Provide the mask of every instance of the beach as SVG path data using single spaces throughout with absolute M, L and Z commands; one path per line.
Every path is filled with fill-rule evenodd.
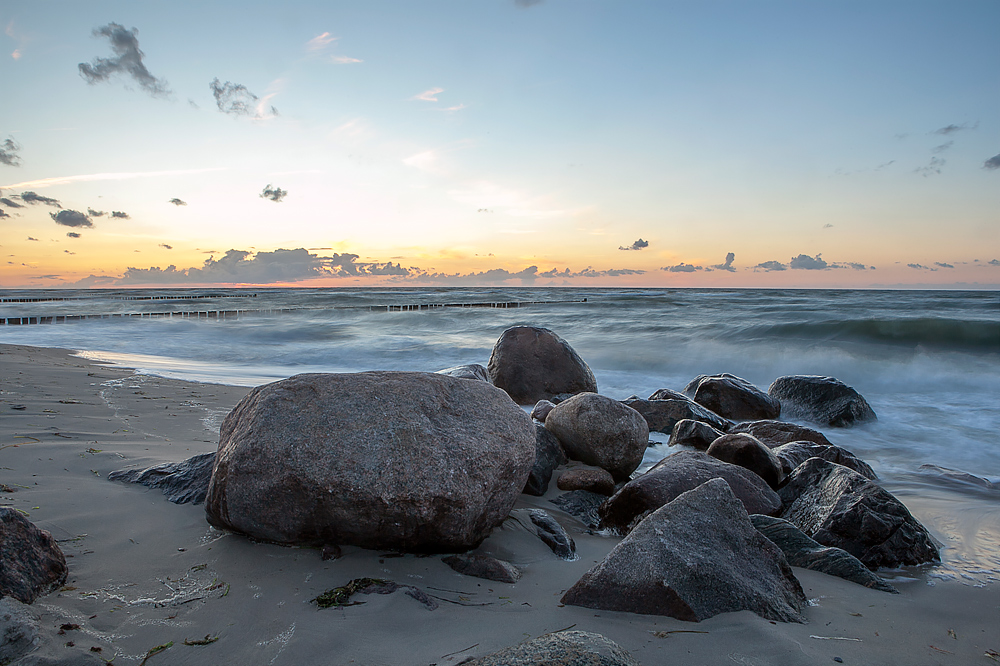
M 397 555 L 344 546 L 342 558 L 324 561 L 319 550 L 263 544 L 209 527 L 202 506 L 170 504 L 159 490 L 106 480 L 113 470 L 139 468 L 216 451 L 220 420 L 249 389 L 163 378 L 88 361 L 61 349 L 1 345 L 0 443 L 4 505 L 19 509 L 56 538 L 67 557 L 69 577 L 63 589 L 38 599 L 30 608 L 41 617 L 43 655 L 64 656 L 70 651 L 91 652 L 116 663 L 139 663 L 150 649 L 173 642 L 172 646 L 150 657 L 148 664 L 300 663 L 416 665 L 456 664 L 547 633 L 570 628 L 603 634 L 626 649 L 642 664 L 831 664 L 837 656 L 846 664 L 991 664 L 987 650 L 999 650 L 1000 602 L 999 583 L 936 573 L 963 556 L 963 548 L 943 548 L 943 564 L 882 573 L 901 593 L 894 596 L 809 570 L 793 569 L 808 598 L 807 624 L 773 623 L 749 612 L 725 613 L 699 623 L 560 605 L 559 597 L 616 544 L 618 538 L 587 533 L 584 525 L 548 501 L 560 493 L 553 482 L 544 498 L 521 495 L 515 508 L 543 508 L 556 518 L 577 542 L 578 561 L 562 561 L 517 521 L 508 520 L 477 550 L 519 565 L 525 575 L 513 585 L 459 575 L 434 556 Z M 404 593 L 358 596 L 363 605 L 321 610 L 311 600 L 324 591 L 360 577 L 383 578 L 420 589 L 438 602 L 434 611 Z M 958 538 L 946 530 L 949 522 L 969 525 L 967 505 L 946 516 L 933 497 L 913 503 L 900 497 L 943 544 Z M 991 549 L 1000 531 L 996 512 L 981 511 L 975 524 L 978 547 Z M 204 645 L 184 645 L 207 637 L 219 639 Z M 81 628 L 57 634 L 65 622 Z

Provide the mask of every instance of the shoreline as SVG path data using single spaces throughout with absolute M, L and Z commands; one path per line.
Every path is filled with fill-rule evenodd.
M 101 658 L 137 664 L 150 648 L 173 641 L 174 646 L 148 663 L 212 664 L 217 663 L 454 664 L 566 627 L 607 635 L 645 665 L 668 663 L 679 654 L 687 664 L 717 664 L 728 660 L 743 664 L 818 664 L 840 657 L 847 664 L 937 664 L 986 663 L 985 650 L 1000 650 L 994 631 L 1000 624 L 1000 598 L 996 582 L 980 588 L 961 579 L 941 580 L 929 566 L 889 573 L 901 594 L 890 595 L 808 570 L 793 569 L 812 603 L 804 612 L 810 624 L 774 624 L 746 611 L 720 615 L 696 624 L 664 617 L 559 606 L 559 597 L 615 545 L 619 539 L 584 533 L 582 524 L 547 501 L 559 494 L 553 482 L 544 498 L 522 495 L 515 508 L 540 508 L 549 512 L 576 539 L 579 560 L 565 562 L 511 519 L 477 550 L 518 564 L 525 576 L 512 585 L 458 575 L 436 557 L 401 556 L 345 546 L 342 559 L 323 561 L 318 550 L 262 544 L 209 527 L 202 506 L 170 504 L 159 490 L 106 480 L 110 471 L 181 460 L 216 450 L 220 420 L 250 388 L 167 379 L 88 361 L 66 350 L 2 344 L 0 348 L 0 480 L 16 491 L 0 493 L 3 505 L 17 507 L 60 542 L 70 569 L 66 588 L 37 600 L 29 609 L 42 616 L 42 654 L 62 657 L 99 646 Z M 319 611 L 311 598 L 357 577 L 386 578 L 421 589 L 440 601 L 432 612 L 403 593 L 362 597 L 363 605 Z M 183 640 L 219 635 L 211 645 L 186 646 Z M 65 621 L 81 625 L 64 637 L 55 632 Z

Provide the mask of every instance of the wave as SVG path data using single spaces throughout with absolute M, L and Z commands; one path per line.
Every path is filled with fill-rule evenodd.
M 885 344 L 928 347 L 986 352 L 1000 352 L 1000 322 L 989 321 L 923 317 L 925 318 L 828 320 L 813 322 L 798 322 L 751 326 L 733 334 L 740 337 L 761 338 L 778 337 L 822 341 L 839 340 Z

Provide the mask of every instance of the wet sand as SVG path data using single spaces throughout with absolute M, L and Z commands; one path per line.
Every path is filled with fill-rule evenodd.
M 91 363 L 62 350 L 0 344 L 0 481 L 15 492 L 0 492 L 0 504 L 18 508 L 58 540 L 67 557 L 70 577 L 62 590 L 38 599 L 30 608 L 42 618 L 42 655 L 61 656 L 99 646 L 101 657 L 122 664 L 139 663 L 151 648 L 173 641 L 173 646 L 151 657 L 147 664 L 333 664 L 402 665 L 455 664 L 540 635 L 570 627 L 602 634 L 622 645 L 644 666 L 663 664 L 832 664 L 837 656 L 846 664 L 991 664 L 986 651 L 1000 649 L 1000 584 L 935 575 L 949 570 L 949 552 L 965 553 L 960 546 L 943 549 L 944 567 L 920 567 L 887 574 L 902 594 L 890 595 L 811 571 L 794 569 L 813 605 L 805 610 L 808 625 L 772 623 L 749 612 L 723 614 L 697 624 L 667 618 L 560 606 L 560 595 L 618 542 L 615 538 L 587 534 L 582 524 L 547 501 L 560 493 L 553 482 L 546 498 L 522 495 L 516 508 L 537 507 L 549 511 L 575 538 L 580 559 L 563 562 L 516 520 L 509 520 L 478 549 L 519 565 L 525 576 L 513 586 L 458 575 L 436 557 L 401 556 L 345 546 L 341 559 L 323 562 L 319 551 L 262 544 L 209 527 L 202 506 L 171 504 L 159 490 L 106 480 L 111 471 L 180 460 L 216 449 L 220 420 L 249 389 L 163 379 Z M 440 607 L 432 611 L 404 593 L 361 596 L 362 605 L 320 611 L 311 599 L 358 576 L 383 578 L 414 586 L 434 597 Z M 940 502 L 901 498 L 945 545 L 954 540 Z M 79 623 L 80 629 L 57 635 L 60 623 Z M 219 636 L 209 645 L 185 645 L 183 641 Z

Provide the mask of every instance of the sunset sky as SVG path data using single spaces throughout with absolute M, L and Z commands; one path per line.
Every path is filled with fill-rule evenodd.
M 770 1 L 497 0 L 241 3 L 64 2 L 5 0 L 0 12 L 0 287 L 89 287 L 242 284 L 319 286 L 473 284 L 748 287 L 1000 287 L 1000 2 Z

